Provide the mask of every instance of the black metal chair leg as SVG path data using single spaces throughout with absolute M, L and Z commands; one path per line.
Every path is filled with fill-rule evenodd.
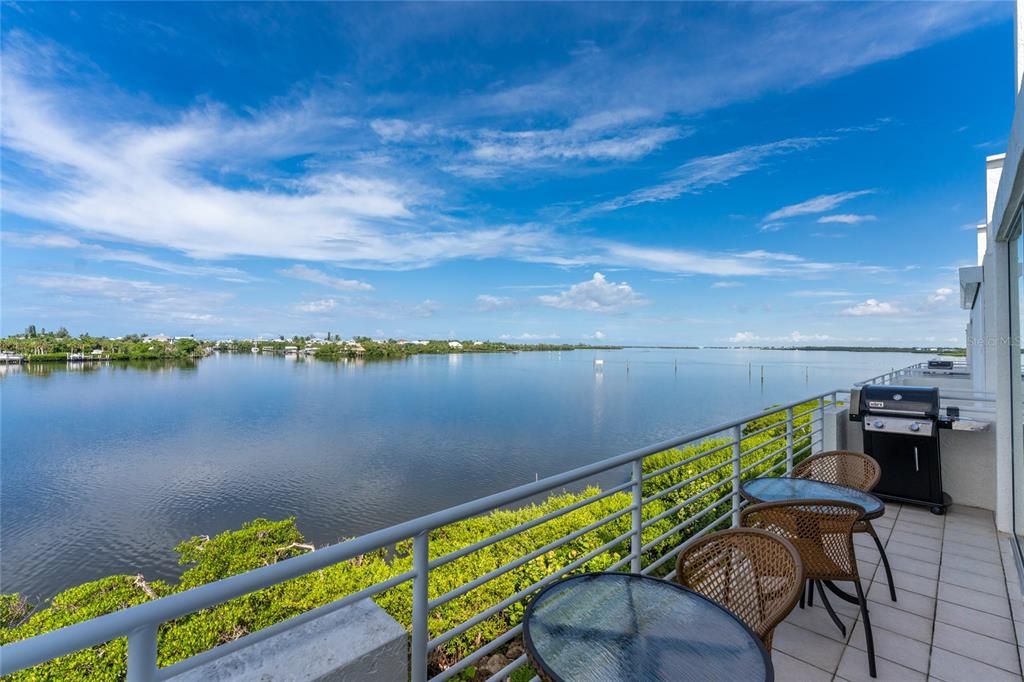
M 799 602 L 799 607 L 804 610 L 805 607 L 806 593 L 802 587 L 800 591 Z
M 814 603 L 814 581 L 808 579 L 807 584 L 807 598 L 806 602 L 809 607 L 813 607 Z
M 897 597 L 894 585 L 893 577 L 889 561 L 884 547 L 876 533 L 872 525 L 868 521 L 867 526 L 868 532 L 873 539 L 879 552 L 886 573 L 887 583 L 889 588 L 891 600 L 896 603 Z
M 859 580 L 856 580 L 855 586 L 860 606 L 862 617 L 869 663 L 869 673 L 872 678 L 876 678 L 877 676 L 872 629 L 871 628 L 867 603 L 862 587 Z
M 831 618 L 845 638 L 846 634 L 846 630 L 845 626 L 838 617 L 830 603 L 827 597 L 821 582 L 816 580 L 814 583 L 817 587 L 818 592 L 821 598 L 822 603 Z

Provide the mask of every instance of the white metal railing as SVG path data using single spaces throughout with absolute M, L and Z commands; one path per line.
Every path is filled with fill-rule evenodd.
M 411 677 L 414 682 L 426 681 L 431 651 L 581 567 L 596 558 L 628 543 L 630 553 L 605 569 L 674 576 L 663 567 L 676 556 L 687 541 L 724 524 L 738 525 L 742 504 L 741 481 L 758 474 L 790 472 L 799 458 L 824 448 L 826 408 L 848 392 L 839 390 L 820 394 L 587 465 L 260 568 L 0 647 L 0 675 L 5 675 L 124 636 L 128 639 L 127 674 L 129 682 L 163 680 L 355 602 L 412 581 Z M 412 539 L 412 568 L 322 606 L 168 666 L 157 666 L 157 634 L 161 624 L 239 597 Z M 431 637 L 427 621 L 431 611 L 539 557 L 628 514 L 629 530 L 444 632 Z M 428 590 L 431 571 L 563 515 L 628 490 L 631 502 L 608 515 L 431 599 Z M 628 467 L 627 481 L 442 556 L 430 558 L 430 533 L 451 524 L 570 486 L 583 484 L 600 474 Z M 521 634 L 521 624 L 516 625 L 434 676 L 432 680 L 448 680 Z M 717 470 L 728 470 L 730 476 L 645 520 L 644 506 L 681 490 Z M 675 470 L 726 451 L 730 457 L 682 481 L 644 496 L 644 483 Z M 645 473 L 644 459 L 671 449 L 717 439 L 714 447 Z M 644 542 L 644 532 L 666 518 L 680 521 L 654 539 Z M 705 508 L 686 518 L 678 517 L 682 509 L 713 496 Z M 500 679 L 527 661 L 521 656 L 489 679 Z M 676 544 L 658 558 L 649 552 L 670 539 Z M 781 420 L 751 430 L 752 422 L 770 416 Z M 769 434 L 769 439 L 745 450 L 754 436 Z M 780 458 L 766 470 L 758 471 L 774 458 Z M 728 503 L 727 512 L 711 517 Z M 768 452 L 753 463 L 748 458 Z

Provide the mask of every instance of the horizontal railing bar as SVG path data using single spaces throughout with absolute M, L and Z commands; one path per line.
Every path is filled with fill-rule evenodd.
M 386 580 L 345 596 L 334 601 L 279 622 L 235 640 L 218 646 L 161 669 L 157 670 L 157 679 L 164 680 L 190 670 L 242 648 L 259 642 L 269 637 L 333 612 L 356 601 L 371 597 L 410 580 L 415 576 L 415 572 L 410 570 Z
M 731 447 L 733 443 L 730 437 L 729 441 L 710 450 L 697 454 L 675 463 L 668 465 L 643 476 L 643 481 L 647 481 L 686 465 L 727 448 Z
M 720 499 L 707 507 L 700 512 L 686 519 L 682 522 L 651 541 L 643 545 L 642 551 L 648 551 L 667 538 L 692 524 L 693 522 L 702 518 L 717 507 L 727 502 L 732 502 L 733 493 Z
M 489 537 L 440 557 L 433 559 L 429 564 L 429 568 L 433 569 L 463 557 L 467 555 L 542 524 L 550 520 L 561 516 L 630 488 L 632 484 L 631 480 L 580 501 L 554 511 L 510 529 Z
M 754 469 L 770 459 L 781 455 L 785 455 L 787 447 L 783 446 L 783 447 L 774 451 L 756 462 L 745 467 L 740 470 L 740 476 Z
M 741 457 L 755 452 L 775 443 L 792 435 L 787 429 L 787 432 L 762 443 L 748 450 L 741 450 Z
M 691 537 L 672 550 L 671 550 L 642 570 L 642 574 L 649 574 L 676 555 L 685 544 L 690 541 Z M 703 529 L 697 533 L 694 537 L 713 528 L 722 521 L 731 516 L 732 512 L 731 508 L 714 519 Z M 684 528 L 689 523 L 684 523 L 672 530 L 676 533 Z M 721 502 L 727 502 L 729 498 L 724 498 Z M 720 505 L 716 504 L 708 509 L 711 509 Z
M 0 650 L 0 675 L 5 675 L 92 646 L 123 636 L 143 626 L 163 623 L 235 598 L 351 559 L 365 553 L 390 546 L 418 535 L 597 475 L 630 463 L 638 459 L 717 434 L 727 429 L 794 406 L 831 395 L 834 391 L 827 391 L 814 396 L 778 406 L 612 457 L 435 512 L 279 562 L 239 574 L 3 646 Z
M 626 507 L 571 533 L 532 551 L 508 563 L 498 567 L 428 602 L 429 609 L 433 609 L 465 594 L 497 577 L 515 569 L 555 549 L 595 530 L 633 511 L 635 507 L 631 504 Z
M 505 680 L 509 678 L 510 674 L 527 663 L 528 659 L 527 655 L 524 653 L 499 671 L 487 678 L 486 682 Z
M 672 549 L 668 554 L 669 557 L 674 557 L 680 552 L 689 544 L 693 542 L 697 539 L 711 533 L 716 527 L 720 523 L 731 515 L 731 509 L 730 511 L 711 521 L 706 526 L 695 533 L 689 538 Z M 677 571 L 674 569 L 663 578 L 666 580 L 672 580 L 676 575 Z
M 662 490 L 648 497 L 643 499 L 643 504 L 647 504 L 663 497 L 704 477 L 732 464 L 731 458 L 711 468 L 702 471 L 695 475 L 687 479 Z
M 629 538 L 634 530 L 630 530 L 564 567 L 561 571 L 552 574 L 521 590 L 495 605 L 481 612 L 428 642 L 428 650 L 432 650 L 448 641 L 454 637 L 467 631 L 513 604 L 520 601 L 531 593 L 545 586 L 578 568 L 616 545 L 620 544 Z
M 642 524 L 642 529 L 646 529 L 661 520 L 676 513 L 684 507 L 698 500 L 722 487 L 727 484 L 731 484 L 733 477 L 729 477 L 702 491 L 649 519 Z M 732 464 L 731 460 L 726 464 Z
M 499 647 L 515 638 L 522 630 L 522 622 L 504 633 L 478 648 L 433 678 L 430 678 L 430 682 L 447 680 L 457 675 L 481 658 Z

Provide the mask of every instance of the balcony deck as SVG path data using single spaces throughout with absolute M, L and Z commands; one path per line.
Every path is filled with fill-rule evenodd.
M 954 506 L 944 518 L 920 508 L 890 504 L 884 517 L 873 523 L 885 544 L 896 582 L 898 602 L 891 602 L 880 558 L 870 538 L 863 534 L 856 537 L 858 559 L 868 595 L 879 680 L 940 680 L 944 682 L 1022 680 L 1021 668 L 1024 657 L 1024 604 L 1007 536 L 997 534 L 991 512 L 975 508 Z M 797 609 L 775 631 L 773 658 L 777 680 L 807 682 L 835 680 L 870 680 L 862 626 L 856 607 L 832 598 L 831 602 L 847 626 L 848 637 L 843 637 L 818 601 L 813 608 Z

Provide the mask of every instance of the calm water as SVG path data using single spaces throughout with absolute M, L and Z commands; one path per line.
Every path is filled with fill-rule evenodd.
M 172 578 L 179 572 L 173 546 L 194 534 L 214 534 L 254 518 L 297 516 L 300 529 L 317 545 L 359 534 L 632 449 L 865 378 L 922 360 L 910 354 L 700 350 L 627 350 L 623 351 L 426 356 L 386 363 L 333 363 L 267 356 L 219 355 L 187 367 L 164 364 L 10 368 L 1 376 L 0 445 L 0 590 L 44 597 L 78 583 L 116 573 L 143 573 L 149 578 Z M 595 373 L 593 359 L 604 358 L 604 373 Z

